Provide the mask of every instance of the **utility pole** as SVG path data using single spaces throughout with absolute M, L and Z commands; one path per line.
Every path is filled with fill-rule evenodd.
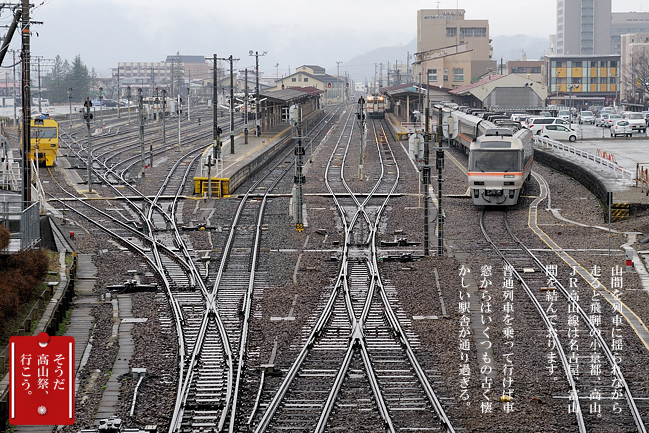
M 430 123 L 430 118 L 429 107 L 426 107 L 425 112 L 424 152 L 422 174 L 422 182 L 424 190 L 424 255 L 426 256 L 430 255 L 430 250 L 429 246 L 430 242 L 430 234 L 429 219 L 430 211 L 429 207 L 430 201 L 429 189 L 430 183 L 430 176 L 431 172 L 429 162 L 429 147 L 431 139 L 430 129 L 429 131 Z
M 151 89 L 150 96 L 153 96 L 153 92 L 156 87 L 155 84 L 155 79 L 154 68 L 152 65 L 151 70 L 151 78 L 152 84 Z
M 99 91 L 100 109 L 100 121 L 101 125 L 100 126 L 103 132 L 104 123 L 103 125 L 103 87 L 99 87 Z
M 41 90 L 41 82 L 40 65 L 40 61 L 42 58 L 42 56 L 33 56 L 37 61 L 37 65 L 38 85 L 38 107 L 39 113 L 42 113 L 41 101 L 42 97 Z
M 443 143 L 443 110 L 439 110 L 437 133 L 438 148 L 436 152 L 436 163 L 438 171 L 438 256 L 444 256 L 444 223 L 445 217 L 443 209 L 443 196 L 442 192 L 443 178 L 444 156 Z
M 72 90 L 74 90 L 70 87 L 68 90 L 69 109 L 70 116 L 69 119 L 69 129 L 73 128 L 72 127 L 72 110 L 71 106 L 72 98 Z
M 118 118 L 121 118 L 120 111 L 120 87 L 119 83 L 120 75 L 120 70 L 119 65 L 118 63 L 117 80 L 117 110 Z
M 358 172 L 359 180 L 362 181 L 364 174 L 363 170 L 364 160 L 365 134 L 365 116 L 364 107 L 365 101 L 363 97 L 361 96 L 358 101 L 359 107 L 359 111 L 357 114 L 357 118 L 360 124 L 360 134 L 361 134 L 359 163 Z
M 340 64 L 344 62 L 340 61 L 336 61 L 337 65 L 337 71 L 338 87 L 340 94 L 339 92 L 338 99 L 339 97 L 338 102 L 343 102 L 344 102 L 344 98 L 342 98 L 342 83 L 340 79 Z M 343 100 L 341 101 L 341 97 Z
M 302 144 L 303 137 L 302 128 L 302 110 L 300 105 L 296 104 L 290 108 L 293 115 L 292 123 L 296 131 L 297 144 L 294 152 L 296 156 L 295 173 L 294 182 L 296 194 L 295 201 L 296 231 L 301 232 L 304 230 L 303 217 L 303 184 L 305 183 L 305 179 L 302 168 L 303 166 L 303 157 L 305 154 L 305 150 Z
M 128 125 L 130 125 L 130 117 L 131 107 L 130 105 L 132 93 L 131 95 L 131 89 L 130 85 L 128 86 L 127 87 L 127 94 L 126 92 L 128 107 Z
M 88 193 L 92 192 L 92 167 L 91 144 L 91 131 L 90 123 L 94 115 L 91 112 L 91 108 L 92 104 L 88 96 L 84 104 L 84 119 L 86 120 L 87 130 L 87 151 L 88 155 L 87 166 L 87 171 Z
M 165 123 L 166 115 L 166 89 L 162 89 L 162 110 L 160 114 L 159 114 L 162 118 L 162 126 L 163 144 L 166 144 L 166 121 Z
M 15 58 L 16 50 L 12 50 L 13 58 L 13 86 L 12 84 L 13 90 L 14 120 L 14 128 L 17 124 L 17 114 L 16 93 L 16 60 Z
M 244 144 L 248 144 L 248 107 L 248 71 L 247 67 L 244 71 L 245 80 L 244 103 Z
M 256 79 L 256 96 L 255 107 L 256 105 L 255 114 L 255 122 L 256 126 L 255 130 L 255 134 L 258 138 L 261 134 L 260 115 L 260 103 L 259 86 L 259 56 L 264 56 L 268 53 L 264 50 L 262 54 L 260 54 L 255 50 L 254 55 L 256 59 L 255 69 Z M 252 50 L 250 50 L 248 55 L 252 56 L 253 54 Z M 276 66 L 277 72 L 279 64 L 277 62 Z
M 221 141 L 220 137 L 222 130 L 218 125 L 218 58 L 216 54 L 213 54 L 213 105 L 213 137 L 212 154 L 208 156 L 207 167 L 208 165 L 208 198 L 212 199 L 212 180 L 211 169 L 212 165 L 216 165 L 216 173 L 217 177 L 220 175 L 219 170 L 219 165 L 221 161 Z
M 222 58 L 217 60 L 224 60 L 230 62 L 230 134 L 231 154 L 234 154 L 234 109 L 234 91 L 233 68 L 233 61 L 241 60 L 230 55 L 228 58 Z
M 139 112 L 138 110 L 139 118 L 139 135 L 141 147 L 141 166 L 142 174 L 144 177 L 145 163 L 145 153 L 144 132 L 144 128 L 145 114 L 143 108 L 143 101 L 142 88 L 138 88 L 138 104 Z
M 231 154 L 235 154 L 234 147 L 234 91 L 233 70 L 233 64 L 234 60 L 240 60 L 238 59 L 233 59 L 232 55 L 229 56 L 230 68 L 230 134 Z
M 30 85 L 30 14 L 29 16 L 30 5 L 29 0 L 22 0 L 22 50 L 21 54 L 22 58 L 22 87 L 21 91 L 23 116 L 22 141 L 22 168 L 23 172 L 22 181 L 22 205 L 24 210 L 31 204 L 31 173 L 29 161 L 30 145 L 31 96 Z
M 177 151 L 180 151 L 181 143 L 181 117 L 182 107 L 181 102 L 182 102 L 180 94 L 178 94 L 177 99 L 177 108 L 178 128 L 178 147 Z

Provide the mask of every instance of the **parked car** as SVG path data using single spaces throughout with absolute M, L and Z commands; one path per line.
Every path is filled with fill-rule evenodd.
M 569 121 L 571 120 L 571 114 L 569 110 L 560 110 L 557 115 L 557 117 L 564 120 Z
M 595 122 L 595 126 L 607 127 L 608 121 L 609 116 L 613 113 L 607 112 L 600 112 L 600 114 L 596 117 Z
M 646 124 L 649 126 L 649 111 L 642 111 L 641 113 L 645 119 Z
M 610 133 L 611 137 L 616 137 L 619 135 L 623 135 L 631 138 L 633 130 L 632 127 L 627 119 L 619 119 L 614 121 L 611 127 Z
M 561 124 L 567 126 L 571 125 L 568 121 L 554 117 L 537 117 L 535 118 L 531 118 L 527 120 L 527 128 L 534 134 L 540 135 L 543 125 L 554 124 Z
M 552 114 L 548 111 L 541 111 L 539 114 L 539 116 L 546 117 L 552 117 Z
M 622 112 L 622 117 L 628 121 L 634 131 L 646 132 L 647 126 L 645 118 L 640 112 Z
M 581 111 L 579 117 L 579 123 L 582 124 L 593 124 L 595 121 L 595 117 L 592 111 Z
M 577 132 L 566 125 L 556 124 L 549 124 L 547 125 L 543 125 L 540 135 L 545 138 L 549 138 L 555 140 L 567 140 L 574 143 L 577 139 Z
M 607 121 L 606 127 L 612 127 L 613 123 L 617 120 L 623 119 L 621 118 L 623 117 L 619 114 L 610 114 Z

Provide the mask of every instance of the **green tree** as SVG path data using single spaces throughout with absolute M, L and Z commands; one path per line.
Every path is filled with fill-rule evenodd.
M 67 102 L 67 89 L 66 84 L 68 71 L 65 70 L 65 66 L 68 62 L 63 62 L 60 56 L 57 54 L 51 73 L 44 78 L 44 85 L 48 90 L 47 94 L 50 101 L 54 103 L 58 103 Z
M 79 55 L 77 55 L 72 63 L 68 76 L 67 83 L 68 83 L 66 87 L 73 87 L 73 102 L 80 102 L 85 101 L 86 97 L 90 96 L 91 87 L 92 83 L 92 79 L 87 67 L 83 63 Z

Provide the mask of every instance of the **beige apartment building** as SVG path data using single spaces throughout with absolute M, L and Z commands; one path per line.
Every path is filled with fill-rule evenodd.
M 465 9 L 423 9 L 417 11 L 417 43 L 416 64 L 414 72 L 414 80 L 419 82 L 418 75 L 424 79 L 428 77 L 430 85 L 437 85 L 444 88 L 458 88 L 475 81 L 480 77 L 496 69 L 496 62 L 491 60 L 493 51 L 489 41 L 489 25 L 488 20 L 465 20 Z
M 641 104 L 644 103 L 643 85 L 641 84 L 642 76 L 646 75 L 649 71 L 649 33 L 623 34 L 621 38 L 620 73 L 620 100 Z

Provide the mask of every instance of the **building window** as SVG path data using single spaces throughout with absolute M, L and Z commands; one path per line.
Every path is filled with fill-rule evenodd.
M 604 68 L 607 67 L 607 62 L 605 61 L 601 61 L 600 63 L 600 67 Z
M 591 61 L 591 68 L 596 68 L 597 66 L 597 61 Z
M 458 82 L 459 81 L 464 81 L 464 69 L 462 68 L 453 68 L 454 81 Z
M 531 73 L 536 74 L 540 74 L 541 72 L 541 67 L 531 67 L 529 71 Z
M 457 35 L 457 28 L 451 28 L 447 27 L 446 30 L 446 37 L 456 37 Z
M 575 61 L 573 65 L 573 67 L 576 67 L 581 68 L 582 66 L 582 62 L 580 61 Z
M 517 74 L 522 74 L 526 73 L 526 68 L 524 67 L 513 67 L 512 69 L 512 73 Z
M 486 37 L 486 28 L 462 28 L 460 33 L 461 37 Z
M 296 77 L 293 77 L 292 80 L 292 82 L 296 82 L 297 81 Z
M 304 78 L 304 82 L 308 82 L 308 78 Z
M 443 81 L 447 81 L 449 80 L 448 77 L 448 69 L 444 69 L 443 80 Z
M 437 69 L 428 69 L 427 71 L 428 77 L 428 81 L 431 82 L 431 81 L 436 82 L 438 81 L 438 74 Z

